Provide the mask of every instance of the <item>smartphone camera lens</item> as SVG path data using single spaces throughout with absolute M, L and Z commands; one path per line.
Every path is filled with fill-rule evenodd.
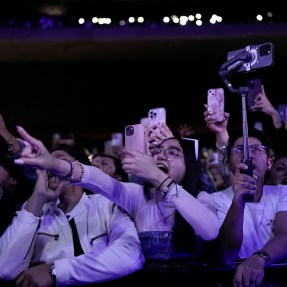
M 270 44 L 264 44 L 260 46 L 259 50 L 259 54 L 261 57 L 269 55 L 271 52 L 271 48 Z
M 134 133 L 134 127 L 132 126 L 128 126 L 126 129 L 126 135 L 129 136 L 133 135 Z

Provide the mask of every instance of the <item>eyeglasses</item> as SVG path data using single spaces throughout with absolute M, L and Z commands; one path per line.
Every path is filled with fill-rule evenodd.
M 267 147 L 266 147 L 263 145 L 257 144 L 252 145 L 248 146 L 249 152 L 251 154 L 255 155 L 259 155 L 266 154 L 267 152 Z M 241 156 L 243 153 L 243 145 L 238 145 L 231 148 L 231 153 L 232 155 L 236 155 Z
M 182 153 L 178 148 L 174 147 L 169 147 L 163 151 L 164 159 L 169 161 L 174 159 L 178 156 L 182 155 Z M 151 151 L 151 156 L 155 159 L 157 159 L 159 155 L 162 151 L 160 148 L 153 148 Z

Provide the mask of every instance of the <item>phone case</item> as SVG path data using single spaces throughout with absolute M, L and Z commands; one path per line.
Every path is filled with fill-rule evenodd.
M 249 109 L 255 104 L 255 100 L 258 94 L 262 92 L 262 83 L 260 78 L 256 78 L 256 79 L 249 80 L 247 83 L 247 85 L 249 89 L 247 96 L 247 105 Z
M 119 147 L 123 145 L 123 134 L 119 132 L 117 133 L 113 133 L 111 136 L 111 145 L 114 146 L 119 146 Z
M 148 111 L 148 116 L 149 126 L 151 126 L 158 123 L 166 123 L 166 109 L 164 107 L 161 107 L 157 108 L 153 108 Z
M 216 113 L 214 114 L 215 120 L 217 122 L 222 122 L 224 119 L 224 89 L 222 88 L 211 88 L 213 89 L 208 89 L 208 94 L 207 99 L 208 109 L 209 109 Z
M 144 125 L 140 124 L 136 124 L 132 125 L 129 125 L 125 127 L 125 148 L 128 149 L 134 149 L 139 151 L 143 153 L 146 153 L 146 144 L 145 133 L 145 129 Z
M 278 105 L 278 106 L 277 110 L 280 117 L 281 121 L 285 123 L 286 122 L 286 118 L 287 116 L 286 111 L 287 105 L 285 104 L 282 104 Z
M 144 117 L 140 118 L 140 124 L 143 124 L 145 128 L 149 127 L 149 121 L 148 117 Z

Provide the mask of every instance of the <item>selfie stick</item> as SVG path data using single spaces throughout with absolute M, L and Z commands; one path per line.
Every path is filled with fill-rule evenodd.
M 242 120 L 243 142 L 243 157 L 242 162 L 248 166 L 248 170 L 241 170 L 241 173 L 247 174 L 253 177 L 253 168 L 252 159 L 249 158 L 248 135 L 247 111 L 246 99 L 249 89 L 248 87 L 244 86 L 235 89 L 229 81 L 228 78 L 229 73 L 236 69 L 244 63 L 246 62 L 249 63 L 252 61 L 252 55 L 248 51 L 244 51 L 229 60 L 221 66 L 219 73 L 221 77 L 227 86 L 229 90 L 233 93 L 240 94 L 242 99 Z M 254 194 L 243 194 L 243 198 L 245 202 L 254 202 Z

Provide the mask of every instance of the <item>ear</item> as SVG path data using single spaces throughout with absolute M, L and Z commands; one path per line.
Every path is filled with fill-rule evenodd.
M 270 158 L 268 158 L 267 163 L 267 169 L 269 172 L 273 164 L 273 160 Z

